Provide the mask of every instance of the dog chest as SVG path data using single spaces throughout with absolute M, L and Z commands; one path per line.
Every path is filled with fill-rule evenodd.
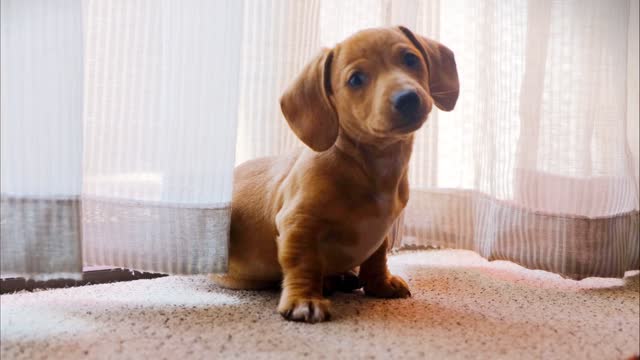
M 395 199 L 392 195 L 384 194 L 378 194 L 371 199 L 372 203 L 367 204 L 363 203 L 361 209 L 355 209 L 351 215 L 339 222 L 336 230 L 329 233 L 330 238 L 325 243 L 324 257 L 329 271 L 341 272 L 359 266 L 381 246 L 392 224 L 399 212 Z

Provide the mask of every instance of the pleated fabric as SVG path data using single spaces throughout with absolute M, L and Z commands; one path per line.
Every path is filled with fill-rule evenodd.
M 83 256 L 85 265 L 105 265 L 176 274 L 219 272 L 226 269 L 239 88 L 243 26 L 243 3 L 235 1 L 116 0 L 110 1 L 89 0 L 85 4 L 86 55 L 85 62 L 86 90 L 83 207 Z
M 228 240 L 240 78 L 244 3 L 235 1 L 175 0 L 150 1 L 2 0 L 2 276 L 50 277 L 78 277 L 83 266 L 110 266 L 175 274 L 192 274 L 225 271 L 227 264 Z
M 639 269 L 640 233 L 638 212 L 632 212 L 609 217 L 588 218 L 583 216 L 555 215 L 538 212 L 510 203 L 504 202 L 478 192 L 453 190 L 428 191 L 412 190 L 410 203 L 402 219 L 404 231 L 399 246 L 425 246 L 467 249 L 475 251 L 490 260 L 509 260 L 530 268 L 554 272 L 570 278 L 579 279 L 595 276 L 602 277 L 623 277 L 626 270 Z
M 45 279 L 60 277 L 78 278 L 82 269 L 81 254 L 81 217 L 82 165 L 83 59 L 82 14 L 79 2 L 71 0 L 54 1 L 0 1 L 0 169 L 1 200 L 0 225 L 0 277 L 23 276 Z

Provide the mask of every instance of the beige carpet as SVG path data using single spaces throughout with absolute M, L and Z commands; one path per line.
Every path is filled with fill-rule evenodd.
M 138 358 L 142 359 L 235 358 L 257 359 L 270 358 L 384 359 L 439 358 L 564 358 L 625 359 L 639 352 L 640 330 L 640 287 L 637 272 L 628 272 L 626 279 L 588 279 L 578 282 L 540 271 L 530 271 L 508 262 L 487 262 L 470 251 L 435 250 L 400 253 L 390 259 L 392 269 L 409 281 L 413 297 L 406 300 L 381 300 L 365 298 L 360 293 L 333 295 L 333 321 L 314 325 L 285 322 L 275 311 L 278 293 L 222 290 L 209 283 L 205 277 L 175 277 L 6 295 L 1 295 L 1 356 L 3 360 L 18 358 Z

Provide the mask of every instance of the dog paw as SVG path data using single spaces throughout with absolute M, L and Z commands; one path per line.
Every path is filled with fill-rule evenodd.
M 402 278 L 392 275 L 379 280 L 369 281 L 365 283 L 364 288 L 365 294 L 371 296 L 382 298 L 406 298 L 411 296 L 409 288 L 405 281 Z
M 281 299 L 280 303 L 278 307 L 278 311 L 286 320 L 313 323 L 325 321 L 330 319 L 329 300 L 320 298 L 298 298 L 296 299 Z

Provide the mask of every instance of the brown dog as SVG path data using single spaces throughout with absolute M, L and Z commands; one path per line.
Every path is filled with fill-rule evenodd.
M 446 111 L 452 110 L 458 97 L 459 85 L 453 52 L 437 42 L 415 35 L 408 29 L 401 27 L 364 30 L 320 54 L 308 64 L 281 99 L 282 111 L 292 130 L 310 148 L 296 151 L 286 156 L 256 159 L 236 167 L 232 211 L 229 268 L 228 275 L 213 275 L 214 281 L 223 286 L 240 289 L 256 289 L 274 286 L 281 282 L 283 289 L 277 311 L 289 320 L 317 322 L 329 319 L 329 302 L 322 294 L 324 277 L 359 268 L 359 278 L 367 295 L 390 298 L 411 296 L 407 284 L 400 278 L 389 273 L 386 262 L 389 228 L 407 203 L 409 192 L 407 173 L 414 132 L 424 123 L 433 104 Z

